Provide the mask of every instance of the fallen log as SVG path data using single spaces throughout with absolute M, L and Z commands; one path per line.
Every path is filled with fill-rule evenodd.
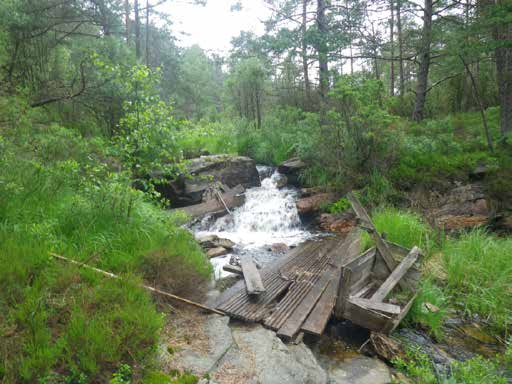
M 219 194 L 218 197 L 207 201 L 203 203 L 193 205 L 181 208 L 174 209 L 171 211 L 181 211 L 195 219 L 209 214 L 214 215 L 226 212 L 230 213 L 230 209 L 243 205 L 245 201 L 245 196 L 243 195 L 244 189 L 242 186 L 237 186 L 223 194 Z
M 204 310 L 210 312 L 221 315 L 225 315 L 222 311 L 212 308 L 206 306 L 201 304 L 178 296 L 158 289 L 153 287 L 142 284 L 139 284 L 140 287 L 163 296 L 165 296 L 172 299 Z M 68 262 L 77 266 L 86 268 L 88 269 L 104 275 L 105 276 L 114 279 L 121 279 L 121 277 L 110 272 L 106 271 L 100 269 L 89 265 L 54 253 L 50 253 L 51 256 L 59 260 Z

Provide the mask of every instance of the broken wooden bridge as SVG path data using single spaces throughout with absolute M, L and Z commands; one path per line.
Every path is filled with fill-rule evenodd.
M 321 335 L 333 313 L 339 318 L 346 318 L 369 329 L 388 332 L 395 328 L 408 311 L 414 298 L 419 272 L 413 265 L 419 257 L 419 249 L 415 247 L 410 251 L 384 240 L 376 230 L 366 212 L 354 196 L 349 196 L 352 206 L 358 217 L 362 228 L 369 232 L 376 245 L 360 255 L 360 229 L 355 229 L 344 238 L 327 238 L 307 242 L 293 249 L 286 255 L 258 271 L 249 257 L 241 260 L 241 267 L 238 271 L 245 277 L 223 293 L 218 301 L 217 309 L 234 318 L 249 322 L 258 322 L 275 331 L 282 339 L 289 340 L 302 333 Z M 386 299 L 396 287 L 405 298 L 404 305 Z

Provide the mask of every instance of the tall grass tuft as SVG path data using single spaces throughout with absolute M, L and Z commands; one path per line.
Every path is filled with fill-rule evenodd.
M 462 235 L 459 239 L 449 239 L 443 247 L 444 262 L 447 275 L 447 287 L 455 302 L 470 315 L 477 314 L 490 322 L 497 332 L 506 333 L 512 323 L 512 238 L 502 239 L 490 235 L 483 230 L 477 229 Z
M 401 211 L 395 208 L 389 207 L 376 209 L 372 215 L 372 219 L 379 233 L 384 234 L 387 240 L 398 244 L 404 247 L 409 248 L 416 246 L 420 247 L 426 256 L 430 253 L 434 245 L 432 231 L 430 227 L 422 220 L 420 216 L 415 213 L 407 211 Z M 364 251 L 373 245 L 372 241 L 367 233 L 363 233 L 362 246 Z

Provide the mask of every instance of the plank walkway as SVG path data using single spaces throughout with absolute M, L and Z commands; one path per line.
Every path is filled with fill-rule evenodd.
M 301 331 L 319 335 L 323 332 L 335 306 L 338 293 L 342 265 L 354 257 L 351 253 L 359 251 L 358 247 L 353 247 L 360 237 L 350 234 L 345 238 L 330 238 L 314 241 L 309 241 L 293 249 L 286 255 L 274 262 L 264 267 L 260 272 L 265 291 L 256 296 L 247 294 L 245 282 L 241 280 L 223 293 L 218 302 L 217 308 L 231 317 L 250 322 L 258 322 L 275 331 L 284 339 L 291 339 Z

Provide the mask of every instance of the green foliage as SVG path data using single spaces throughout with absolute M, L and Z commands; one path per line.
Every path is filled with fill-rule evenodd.
M 385 234 L 387 240 L 398 244 L 409 249 L 415 246 L 420 247 L 425 255 L 429 255 L 433 247 L 432 231 L 428 225 L 422 220 L 420 216 L 413 212 L 401 211 L 395 208 L 387 207 L 377 209 L 372 214 L 372 219 L 378 231 Z M 363 233 L 362 244 L 363 249 L 368 249 L 372 244 L 370 237 L 365 233 Z
M 405 320 L 417 325 L 419 325 L 425 328 L 438 340 L 442 340 L 443 336 L 442 329 L 444 319 L 446 315 L 448 304 L 449 306 L 448 299 L 442 289 L 436 285 L 432 279 L 428 278 L 422 281 L 421 281 L 419 286 L 417 296 Z M 432 311 L 429 307 L 430 303 L 439 309 L 436 311 Z
M 458 239 L 449 239 L 443 247 L 443 254 L 447 277 L 447 288 L 460 308 L 469 314 L 478 314 L 489 321 L 495 330 L 500 333 L 506 333 L 512 321 L 512 298 L 510 294 L 512 281 L 512 265 L 510 257 L 512 253 L 512 240 L 508 238 L 503 239 L 494 237 L 481 230 L 474 230 L 464 234 Z
M 236 154 L 238 150 L 238 146 L 235 127 L 234 123 L 230 121 L 212 122 L 202 120 L 194 123 L 190 122 L 183 124 L 179 134 L 177 144 L 186 159 L 197 157 L 204 154 Z
M 124 364 L 119 367 L 119 369 L 112 375 L 112 379 L 110 380 L 110 384 L 129 384 L 131 383 L 132 373 L 132 369 L 129 365 L 125 364 Z
M 422 384 L 471 384 L 490 383 L 503 384 L 507 383 L 507 379 L 499 374 L 497 362 L 486 359 L 480 356 L 464 361 L 454 361 L 451 365 L 449 375 L 441 375 L 437 373 L 432 363 L 427 355 L 416 349 L 409 349 L 406 353 L 405 357 L 399 357 L 392 360 L 395 367 L 414 380 L 415 383 Z
M 125 363 L 142 367 L 151 359 L 162 324 L 162 319 L 148 293 L 137 286 L 143 277 L 157 285 L 166 285 L 162 276 L 155 276 L 146 269 L 153 255 L 158 254 L 162 262 L 177 266 L 164 277 L 176 283 L 193 281 L 197 288 L 208 277 L 211 267 L 189 232 L 178 227 L 181 218 L 172 216 L 151 202 L 145 194 L 132 188 L 129 175 L 116 170 L 117 159 L 108 156 L 109 149 L 103 140 L 96 138 L 87 139 L 72 131 L 54 124 L 47 127 L 31 127 L 28 123 L 25 131 L 0 136 L 0 165 L 5 171 L 0 174 L 0 279 L 0 301 L 0 370 L 6 381 L 37 382 L 75 382 L 102 381 L 115 367 Z M 110 280 L 90 271 L 63 264 L 50 258 L 50 250 L 122 275 L 124 280 Z
M 327 211 L 332 214 L 335 214 L 343 212 L 349 209 L 350 209 L 351 205 L 347 198 L 342 198 L 337 201 L 329 206 L 328 205 Z

